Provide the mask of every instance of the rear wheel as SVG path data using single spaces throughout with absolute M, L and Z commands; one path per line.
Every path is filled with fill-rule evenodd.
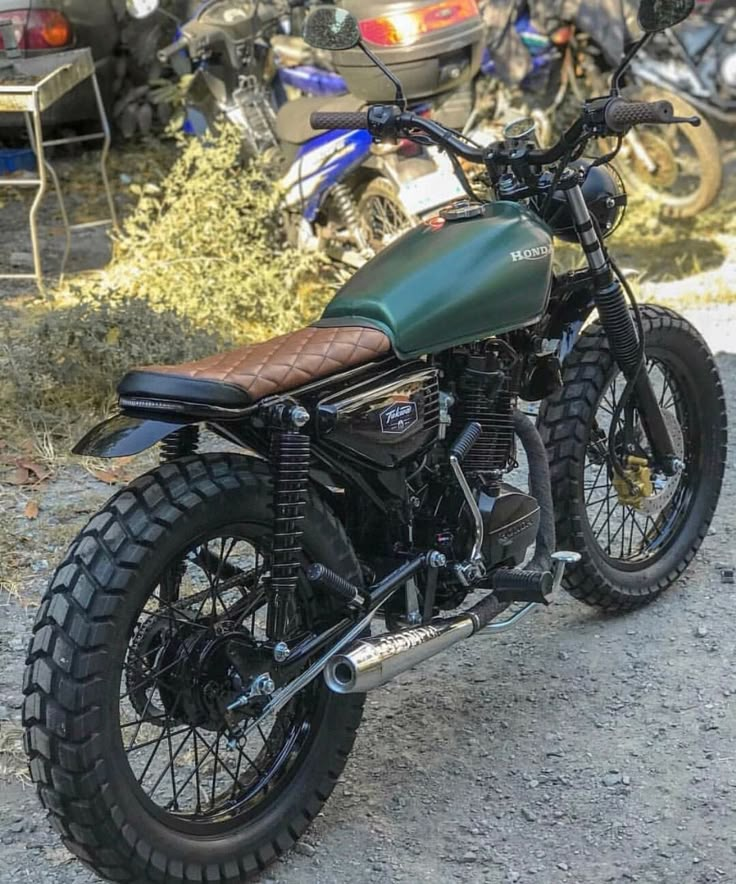
M 40 609 L 29 654 L 25 685 L 26 748 L 40 796 L 67 847 L 101 876 L 120 881 L 238 883 L 261 871 L 296 842 L 330 794 L 351 749 L 362 712 L 363 696 L 335 696 L 318 677 L 244 740 L 241 730 L 256 718 L 280 677 L 264 634 L 269 602 L 264 587 L 271 536 L 271 484 L 269 475 L 248 459 L 227 454 L 188 458 L 159 467 L 116 495 L 79 536 L 55 576 Z M 317 498 L 310 500 L 305 522 L 305 557 L 320 561 L 352 581 L 360 581 L 360 569 L 341 525 Z M 300 580 L 294 621 L 305 636 L 333 621 L 329 605 Z M 237 721 L 227 708 L 249 688 L 254 697 Z
M 708 530 L 720 493 L 726 454 L 726 410 L 718 370 L 705 342 L 689 323 L 674 312 L 658 307 L 643 307 L 642 312 L 646 341 L 648 372 L 684 469 L 671 478 L 652 470 L 632 472 L 645 490 L 633 495 L 630 487 L 617 481 L 608 456 L 608 439 L 615 434 L 617 458 L 632 465 L 648 461 L 650 453 L 637 411 L 626 409 L 614 427 L 612 420 L 625 383 L 613 359 L 604 331 L 596 322 L 582 334 L 564 365 L 562 389 L 545 403 L 540 413 L 540 430 L 548 448 L 557 523 L 558 547 L 576 550 L 583 556 L 580 564 L 566 573 L 565 588 L 579 600 L 610 610 L 626 610 L 646 604 L 678 578 L 692 560 Z M 634 439 L 632 448 L 624 448 L 624 440 Z

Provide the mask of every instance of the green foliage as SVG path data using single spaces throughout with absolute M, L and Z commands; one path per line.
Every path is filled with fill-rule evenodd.
M 91 284 L 86 280 L 74 282 L 60 296 L 76 299 L 142 298 L 156 311 L 173 310 L 206 329 L 233 341 L 286 331 L 304 321 L 309 302 L 301 288 L 308 272 L 316 270 L 318 258 L 287 247 L 279 209 L 280 195 L 262 164 L 241 165 L 239 132 L 228 126 L 211 142 L 189 141 L 161 187 L 150 183 L 138 188 L 139 204 L 125 223 L 112 264 Z

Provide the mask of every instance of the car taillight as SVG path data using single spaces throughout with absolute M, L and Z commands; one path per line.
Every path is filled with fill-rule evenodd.
M 412 12 L 398 13 L 360 21 L 361 35 L 366 42 L 380 46 L 396 46 L 409 45 L 424 35 L 453 26 L 479 15 L 476 0 L 439 0 L 441 1 Z
M 0 12 L 0 20 L 8 20 L 12 22 L 16 42 L 20 50 L 40 50 L 59 49 L 69 45 L 72 41 L 72 30 L 70 22 L 62 12 L 52 9 L 36 9 L 32 10 L 15 10 L 7 12 Z M 0 33 L 0 49 L 4 49 L 4 42 Z

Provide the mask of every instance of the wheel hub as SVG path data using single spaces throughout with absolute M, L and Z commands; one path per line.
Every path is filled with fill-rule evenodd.
M 161 640 L 156 653 L 154 670 L 149 677 L 157 689 L 163 709 L 156 707 L 158 718 L 169 717 L 182 724 L 213 732 L 227 725 L 227 708 L 257 676 L 263 672 L 271 658 L 267 652 L 259 648 L 247 632 L 235 629 L 233 624 L 222 623 L 205 630 L 193 626 L 175 634 L 166 629 L 165 638 Z M 161 637 L 161 630 L 150 628 L 150 634 Z M 153 704 L 150 697 L 146 701 L 150 711 Z M 162 673 L 156 678 L 156 671 Z
M 643 181 L 650 186 L 664 190 L 673 188 L 678 178 L 678 168 L 676 156 L 667 141 L 654 133 L 643 131 L 638 136 L 649 157 L 655 166 L 654 171 L 649 171 L 641 160 L 634 155 L 632 157 L 632 162 L 636 175 Z
M 623 476 L 616 474 L 611 479 L 620 504 L 631 507 L 651 516 L 658 515 L 671 500 L 679 484 L 680 478 L 679 472 L 671 476 L 653 475 L 648 458 L 631 455 L 624 458 Z M 682 430 L 674 414 L 669 411 L 663 411 L 663 418 L 672 440 L 676 458 L 680 460 L 684 459 L 684 440 Z

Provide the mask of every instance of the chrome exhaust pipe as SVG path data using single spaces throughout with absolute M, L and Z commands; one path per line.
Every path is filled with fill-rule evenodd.
M 329 689 L 338 694 L 363 693 L 385 684 L 400 674 L 475 634 L 493 634 L 510 628 L 528 614 L 541 606 L 539 602 L 531 601 L 511 616 L 500 622 L 490 622 L 509 607 L 490 594 L 468 611 L 450 618 L 438 618 L 427 624 L 356 641 L 345 651 L 330 658 L 324 670 L 324 677 Z M 552 555 L 554 570 L 552 593 L 559 589 L 567 566 L 575 564 L 581 559 L 577 552 L 558 551 Z
M 473 635 L 481 625 L 475 615 L 468 613 L 449 618 L 437 619 L 425 625 L 356 641 L 347 651 L 331 658 L 324 671 L 325 682 L 332 691 L 340 694 L 363 693 L 385 684 L 400 674 Z

